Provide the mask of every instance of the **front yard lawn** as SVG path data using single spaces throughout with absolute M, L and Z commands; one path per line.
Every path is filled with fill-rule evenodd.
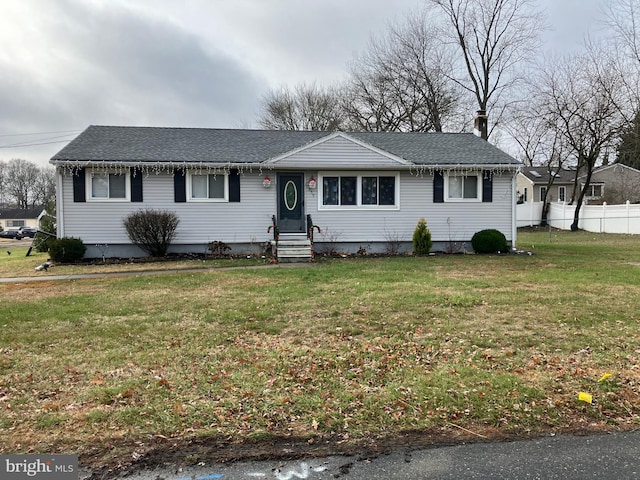
M 640 237 L 545 231 L 520 233 L 518 246 L 534 255 L 444 255 L 421 257 L 327 259 L 304 268 L 214 270 L 165 276 L 0 284 L 0 453 L 53 452 L 79 453 L 85 465 L 124 462 L 169 450 L 192 456 L 194 445 L 217 445 L 216 455 L 251 455 L 278 441 L 287 443 L 290 455 L 298 448 L 337 451 L 364 446 L 389 445 L 411 436 L 412 441 L 498 438 L 557 432 L 631 429 L 640 426 Z M 21 262 L 12 256 L 0 258 L 0 275 L 8 276 L 5 262 Z M 591 404 L 578 399 L 580 391 L 593 395 Z

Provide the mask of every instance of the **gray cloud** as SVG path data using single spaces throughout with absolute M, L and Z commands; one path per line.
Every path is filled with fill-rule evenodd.
M 30 60 L 15 64 L 16 56 L 0 57 L 0 71 L 7 72 L 0 77 L 0 132 L 29 132 L 79 129 L 91 124 L 107 124 L 230 127 L 251 124 L 255 118 L 260 87 L 266 83 L 214 45 L 204 45 L 201 40 L 178 25 L 155 16 L 107 2 L 96 8 L 89 3 L 66 0 L 55 2 L 39 2 L 42 7 L 36 16 L 39 32 L 27 45 L 13 46 L 14 51 L 22 51 Z M 19 150 L 0 149 L 0 159 L 23 157 L 24 148 Z M 0 137 L 0 145 L 6 145 L 5 137 Z
M 217 0 L 0 0 L 0 17 L 3 21 L 0 38 L 0 160 L 23 158 L 44 163 L 65 144 L 54 141 L 70 138 L 90 124 L 228 127 L 253 127 L 257 125 L 261 96 L 270 88 L 304 82 L 333 83 L 342 79 L 348 62 L 366 47 L 371 36 L 382 34 L 390 22 L 398 21 L 425 4 L 425 0 Z M 547 32 L 545 42 L 553 45 L 579 44 L 589 24 L 594 24 L 602 0 L 539 0 L 540 6 L 548 9 L 553 31 Z M 45 143 L 40 146 L 9 148 L 2 147 L 16 142 Z M 15 133 L 61 132 L 38 135 L 8 136 Z

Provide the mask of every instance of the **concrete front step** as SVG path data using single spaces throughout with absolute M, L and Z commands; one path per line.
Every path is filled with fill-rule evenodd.
M 310 240 L 307 238 L 301 238 L 283 239 L 281 238 L 278 243 L 277 257 L 279 261 L 287 261 L 291 262 L 300 261 L 309 261 L 313 259 Z M 275 246 L 275 241 L 271 243 Z

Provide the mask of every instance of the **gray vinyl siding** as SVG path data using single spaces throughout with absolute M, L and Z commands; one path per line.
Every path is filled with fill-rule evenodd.
M 63 176 L 64 235 L 81 238 L 85 244 L 128 244 L 129 240 L 122 225 L 123 219 L 129 214 L 138 210 L 151 208 L 176 212 L 180 220 L 174 244 L 205 244 L 212 241 L 221 241 L 227 243 L 262 243 L 272 238 L 267 230 L 277 210 L 275 172 L 269 172 L 273 183 L 271 188 L 263 188 L 262 181 L 265 174 L 245 172 L 241 177 L 241 203 L 174 203 L 173 177 L 165 174 L 145 176 L 143 183 L 144 199 L 142 203 L 120 202 L 96 202 L 74 203 L 71 176 Z M 318 175 L 319 170 L 305 172 L 305 211 L 322 230 L 316 237 L 316 241 L 365 242 L 384 242 L 393 239 L 410 242 L 415 226 L 420 218 L 426 219 L 434 241 L 469 241 L 475 232 L 487 228 L 495 228 L 504 233 L 508 240 L 512 240 L 512 218 L 513 210 L 512 173 L 494 174 L 492 203 L 433 203 L 433 177 L 429 174 L 417 175 L 404 171 L 399 174 L 399 209 L 393 210 L 361 209 L 349 210 L 318 210 L 319 187 L 312 191 L 306 186 L 309 178 Z
M 402 241 L 411 241 L 414 229 L 420 218 L 425 218 L 431 233 L 433 241 L 469 241 L 476 231 L 488 228 L 499 229 L 511 242 L 513 208 L 514 202 L 512 186 L 513 173 L 495 174 L 493 184 L 493 202 L 487 203 L 478 202 L 468 203 L 433 203 L 433 178 L 430 174 L 420 175 L 413 175 L 408 172 L 402 172 L 399 179 L 400 189 L 400 210 L 357 209 L 353 210 L 318 210 L 318 192 L 311 195 L 307 194 L 307 213 L 312 215 L 313 222 L 321 228 L 321 233 L 316 235 L 316 240 L 320 242 L 330 240 L 341 242 L 383 242 L 395 239 Z
M 397 168 L 404 163 L 371 149 L 357 144 L 343 137 L 337 136 L 311 147 L 293 153 L 274 162 L 278 168 L 308 168 L 312 166 L 319 169 L 351 169 L 357 166 L 365 165 L 369 169 L 380 169 Z
M 262 186 L 263 175 L 245 172 L 241 177 L 241 203 L 174 203 L 173 176 L 164 174 L 144 176 L 143 185 L 143 203 L 121 202 L 96 202 L 74 203 L 71 176 L 63 176 L 63 186 L 64 236 L 80 237 L 85 244 L 125 244 L 130 243 L 122 224 L 123 220 L 128 214 L 143 209 L 154 209 L 174 211 L 180 220 L 174 244 L 200 244 L 215 241 L 222 241 L 228 243 L 245 242 L 265 242 L 268 238 L 267 229 L 271 223 L 271 217 L 275 212 L 277 190 L 273 187 L 266 189 Z

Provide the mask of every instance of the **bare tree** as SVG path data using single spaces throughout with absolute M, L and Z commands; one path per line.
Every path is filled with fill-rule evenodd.
M 610 0 L 605 9 L 605 24 L 612 28 L 613 35 L 617 45 L 632 62 L 636 63 L 638 68 L 640 68 L 640 3 L 636 0 Z
M 0 161 L 0 207 L 4 207 L 6 200 L 6 173 L 5 175 L 6 168 L 6 164 L 4 161 Z
M 2 186 L 2 196 L 3 204 L 8 204 L 23 209 L 27 209 L 36 206 L 45 205 L 47 202 L 55 197 L 55 171 L 52 167 L 40 168 L 34 163 L 23 159 L 14 159 L 6 163 L 0 161 L 0 186 Z
M 315 84 L 309 85 L 301 84 L 292 89 L 286 86 L 276 91 L 272 90 L 263 98 L 263 111 L 259 122 L 263 128 L 279 130 L 298 130 L 331 131 L 340 129 L 343 121 L 338 92 L 332 89 L 319 87 Z
M 408 17 L 404 24 L 390 27 L 386 35 L 371 41 L 367 50 L 355 60 L 350 69 L 350 75 L 345 92 L 343 107 L 351 129 L 370 131 L 442 131 L 446 126 L 454 126 L 461 95 L 457 85 L 450 80 L 453 70 L 451 49 L 442 45 L 436 28 L 424 14 L 416 14 Z
M 570 157 L 569 149 L 563 135 L 558 129 L 553 128 L 557 123 L 557 117 L 553 116 L 551 112 L 544 113 L 544 106 L 537 101 L 538 97 L 532 88 L 526 91 L 528 97 L 534 100 L 526 105 L 520 102 L 518 109 L 512 111 L 512 115 L 503 127 L 513 141 L 520 149 L 520 157 L 525 165 L 540 167 L 548 173 L 547 182 L 544 195 L 541 199 L 543 203 L 541 223 L 544 227 L 547 222 L 549 206 L 552 200 L 549 194 L 560 170 L 564 168 Z
M 5 171 L 5 183 L 6 193 L 10 200 L 13 200 L 18 208 L 26 209 L 33 205 L 33 186 L 37 179 L 39 173 L 38 168 L 34 163 L 21 159 L 13 159 L 8 162 Z
M 605 23 L 612 35 L 609 41 L 611 45 L 609 50 L 616 53 L 616 59 L 615 66 L 621 79 L 620 92 L 615 92 L 622 98 L 619 107 L 626 120 L 626 126 L 621 133 L 618 150 L 617 161 L 636 168 L 640 167 L 640 143 L 638 135 L 640 120 L 640 3 L 636 0 L 608 0 L 605 9 Z M 621 91 L 625 95 L 621 96 Z
M 45 167 L 40 169 L 32 187 L 32 204 L 35 206 L 43 206 L 48 204 L 51 200 L 55 199 L 55 169 L 52 167 Z
M 586 193 L 589 187 L 594 167 L 614 149 L 620 131 L 625 121 L 616 101 L 616 95 L 620 90 L 621 79 L 613 67 L 611 58 L 593 50 L 589 52 L 549 63 L 543 72 L 538 93 L 544 109 L 542 113 L 564 141 L 584 178 L 581 188 L 574 188 L 578 193 L 574 218 L 571 229 L 578 230 L 579 213 Z M 576 182 L 575 187 L 581 187 Z
M 544 16 L 536 9 L 534 0 L 427 0 L 444 13 L 448 24 L 443 35 L 458 47 L 462 56 L 461 71 L 455 78 L 460 86 L 475 96 L 478 109 L 486 113 L 490 110 L 494 111 L 493 118 L 494 127 L 499 121 L 501 114 L 499 104 L 504 108 L 504 93 L 515 85 L 519 79 L 516 69 L 521 62 L 529 58 L 539 43 L 539 31 L 545 26 Z M 484 139 L 489 137 L 490 132 L 486 128 L 481 132 Z

